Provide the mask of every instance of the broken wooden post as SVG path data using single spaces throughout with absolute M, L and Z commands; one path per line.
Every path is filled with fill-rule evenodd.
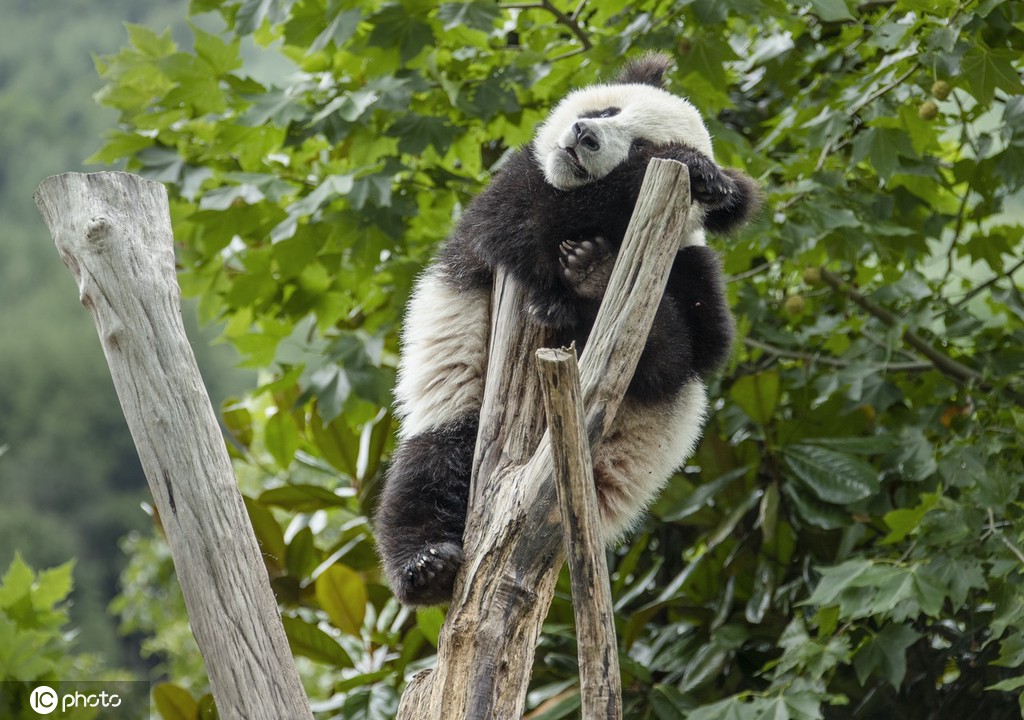
M 592 455 L 586 432 L 580 377 L 574 348 L 537 350 L 538 369 L 542 375 L 546 417 L 553 451 L 554 478 L 570 575 L 576 630 L 580 675 L 581 717 L 596 720 L 622 720 L 621 682 L 612 598 L 604 542 L 600 528 L 600 518 Z

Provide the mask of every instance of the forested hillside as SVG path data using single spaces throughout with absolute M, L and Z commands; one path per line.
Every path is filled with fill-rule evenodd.
M 0 569 L 6 568 L 16 549 L 38 568 L 77 558 L 72 618 L 81 633 L 77 648 L 106 653 L 113 665 L 126 660 L 113 620 L 106 611 L 124 560 L 117 542 L 129 530 L 151 524 L 139 504 L 148 497 L 144 482 L 89 315 L 79 305 L 74 284 L 59 259 L 31 198 L 40 180 L 51 173 L 86 169 L 82 161 L 98 149 L 103 129 L 113 121 L 114 113 L 97 105 L 92 96 L 102 85 L 95 72 L 93 55 L 112 52 L 127 40 L 123 21 L 184 28 L 185 3 L 154 0 L 65 0 L 55 3 L 27 0 L 0 0 L 0 219 L 4 231 L 0 246 L 0 442 L 7 449 L 0 457 Z

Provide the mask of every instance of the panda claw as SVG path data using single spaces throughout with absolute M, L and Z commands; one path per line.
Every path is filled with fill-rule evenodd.
M 456 573 L 462 564 L 463 554 L 461 546 L 454 542 L 441 542 L 428 545 L 406 562 L 398 576 L 400 581 L 394 589 L 397 596 L 405 604 L 422 606 L 442 603 L 450 599 Z
M 564 280 L 577 296 L 595 300 L 601 297 L 609 279 L 614 258 L 604 237 L 596 236 L 592 238 L 576 241 L 567 240 L 560 243 L 561 255 L 559 260 Z

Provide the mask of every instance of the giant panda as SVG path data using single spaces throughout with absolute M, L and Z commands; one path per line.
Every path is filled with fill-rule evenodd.
M 694 206 L 645 347 L 613 426 L 593 458 L 603 533 L 608 542 L 618 539 L 632 527 L 663 484 L 694 450 L 706 415 L 705 378 L 728 358 L 735 324 L 727 306 L 719 260 L 705 242 L 705 231 L 725 234 L 749 220 L 758 205 L 758 185 L 744 173 L 715 165 L 711 138 L 698 111 L 688 101 L 663 89 L 663 77 L 671 62 L 666 55 L 653 54 L 628 62 L 615 82 L 587 87 L 568 94 L 540 125 L 530 145 L 513 153 L 483 192 L 470 205 L 415 286 L 406 314 L 395 397 L 400 426 L 397 446 L 386 475 L 374 522 L 384 571 L 398 600 L 412 606 L 448 602 L 463 555 L 462 542 L 489 340 L 489 301 L 495 269 L 504 268 L 526 291 L 525 313 L 565 344 L 585 345 L 651 157 L 672 158 L 688 165 Z

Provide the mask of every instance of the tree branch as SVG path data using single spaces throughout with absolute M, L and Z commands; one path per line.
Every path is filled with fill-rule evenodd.
M 552 14 L 558 23 L 566 27 L 581 43 L 581 48 L 563 54 L 552 60 L 562 59 L 581 52 L 585 52 L 593 47 L 587 33 L 581 28 L 577 20 L 579 13 L 583 6 L 582 2 L 571 16 L 560 10 L 549 0 L 539 0 L 538 2 L 518 3 L 505 3 L 500 5 L 500 9 L 518 9 L 523 10 L 542 9 Z
M 1001 273 L 998 273 L 988 280 L 974 287 L 955 303 L 953 307 L 960 307 L 967 303 L 974 297 L 983 292 L 1005 277 L 1012 280 L 1012 276 L 1024 266 L 1024 258 L 1015 264 L 1012 268 Z
M 851 367 L 855 362 L 822 355 L 814 353 L 795 351 L 782 348 L 748 336 L 743 339 L 744 344 L 751 348 L 757 349 L 777 357 L 797 360 L 811 364 L 817 364 L 840 368 Z M 929 362 L 904 362 L 900 363 L 888 362 L 871 362 L 867 364 L 883 372 L 914 372 L 930 369 L 934 366 Z
M 986 392 L 998 391 L 1019 406 L 1024 407 L 1024 396 L 1009 387 L 996 388 L 986 381 L 980 373 L 941 352 L 918 334 L 908 328 L 903 331 L 902 338 L 907 344 L 929 360 L 933 366 L 948 377 L 960 383 L 974 385 Z M 895 314 L 868 298 L 845 282 L 839 277 L 825 268 L 821 268 L 821 278 L 836 291 L 847 297 L 864 310 L 890 327 L 898 327 L 903 323 Z

